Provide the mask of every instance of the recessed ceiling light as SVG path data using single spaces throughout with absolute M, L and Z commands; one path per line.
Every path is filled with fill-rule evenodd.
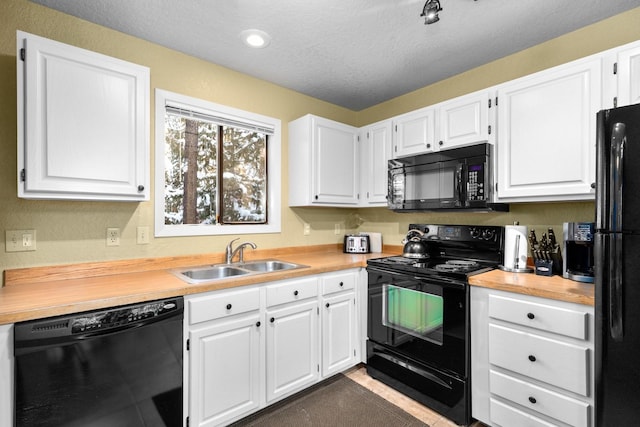
M 270 44 L 271 38 L 266 32 L 260 30 L 254 29 L 251 29 L 240 32 L 240 37 L 247 46 L 254 48 L 264 48 Z

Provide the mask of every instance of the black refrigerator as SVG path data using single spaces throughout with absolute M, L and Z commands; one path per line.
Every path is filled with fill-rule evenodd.
M 597 114 L 596 175 L 596 221 L 594 257 L 595 269 L 595 327 L 595 415 L 597 427 L 633 426 L 640 424 L 640 104 L 601 111 Z

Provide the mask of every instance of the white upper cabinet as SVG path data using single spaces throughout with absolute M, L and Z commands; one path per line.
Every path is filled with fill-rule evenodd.
M 379 206 L 386 206 L 387 202 L 386 198 L 387 194 L 387 175 L 388 161 L 391 157 L 392 143 L 392 124 L 391 120 L 385 120 L 361 128 L 360 137 L 360 170 L 361 174 L 360 189 L 360 207 Z
M 640 103 L 640 43 L 636 42 L 622 47 L 617 56 L 618 95 L 617 100 L 617 105 L 622 106 L 631 105 Z
M 18 196 L 22 198 L 133 201 L 149 200 L 150 174 L 149 157 L 149 69 L 138 65 L 22 32 L 17 32 L 18 140 Z
M 476 143 L 489 141 L 491 132 L 490 129 L 489 113 L 491 105 L 489 95 L 489 91 L 482 91 L 459 97 L 436 105 L 439 125 L 438 130 L 438 138 L 437 149 L 443 150 Z
M 403 157 L 415 154 L 430 152 L 435 149 L 435 110 L 431 107 L 427 107 L 408 113 L 393 118 L 393 128 L 394 134 L 392 158 L 396 158 Z
M 603 107 L 602 90 L 602 68 L 603 60 L 601 56 L 592 56 L 531 75 L 498 86 L 497 151 L 498 199 L 502 201 L 545 201 L 594 199 L 595 191 L 591 186 L 595 179 L 595 165 L 596 113 Z
M 289 206 L 357 206 L 358 202 L 359 173 L 358 128 L 312 115 L 306 115 L 289 123 Z

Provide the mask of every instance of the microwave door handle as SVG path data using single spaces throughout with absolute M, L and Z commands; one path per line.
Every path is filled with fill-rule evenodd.
M 465 205 L 466 193 L 466 189 L 464 188 L 463 179 L 465 172 L 465 164 L 461 163 L 456 166 L 455 181 L 456 196 L 457 200 L 457 205 L 461 207 Z

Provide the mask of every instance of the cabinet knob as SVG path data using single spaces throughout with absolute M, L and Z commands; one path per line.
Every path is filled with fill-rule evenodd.
M 315 195 L 315 200 L 318 200 L 319 196 L 318 198 L 318 195 Z
M 596 188 L 596 183 L 594 182 L 593 183 L 592 182 L 590 186 L 593 190 L 594 189 Z
M 330 307 L 330 303 L 326 303 L 326 308 L 329 308 Z
M 138 185 L 137 189 L 139 192 L 143 192 L 145 188 L 144 185 Z
M 439 145 L 442 146 L 444 144 L 443 141 L 439 141 Z
M 259 320 L 256 324 L 256 327 L 260 327 L 261 326 L 261 322 Z
M 339 284 L 340 287 L 343 287 L 344 285 L 345 284 L 341 281 Z
M 528 313 L 527 316 L 529 319 L 534 319 L 535 317 L 536 316 L 532 313 Z
M 295 290 L 293 294 L 295 295 L 293 296 L 298 296 L 299 293 L 298 290 Z
M 528 399 L 530 403 L 534 404 L 538 402 L 537 401 L 534 397 L 529 397 Z
M 271 323 L 274 323 L 275 322 L 275 318 L 273 317 L 271 317 L 270 320 Z
M 537 360 L 535 356 L 531 355 L 529 355 L 528 358 L 531 362 L 535 362 Z
M 226 307 L 227 310 L 229 310 L 233 307 L 232 306 L 231 304 L 227 304 Z
M 431 148 L 431 144 L 426 144 L 426 148 Z

